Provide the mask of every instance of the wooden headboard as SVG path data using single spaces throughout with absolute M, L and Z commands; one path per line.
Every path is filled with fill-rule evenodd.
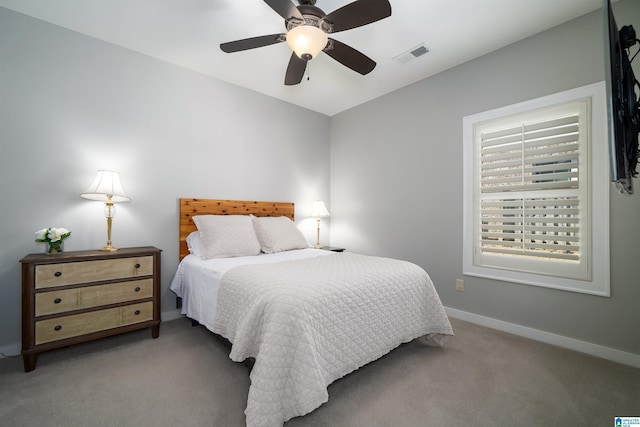
M 270 202 L 248 201 L 205 199 L 184 198 L 180 198 L 179 231 L 179 259 L 181 260 L 189 253 L 186 242 L 187 236 L 192 232 L 197 230 L 192 218 L 198 215 L 248 215 L 252 214 L 256 216 L 285 216 L 294 221 L 294 203 L 282 202 Z

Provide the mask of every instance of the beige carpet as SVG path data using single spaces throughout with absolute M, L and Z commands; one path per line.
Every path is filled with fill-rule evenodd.
M 306 416 L 291 420 L 286 426 L 575 426 L 612 427 L 614 416 L 640 416 L 640 370 L 452 319 L 456 335 L 444 348 L 428 347 L 418 340 L 405 345 L 329 386 L 329 402 Z M 249 382 L 246 366 L 229 361 L 224 343 L 201 326 L 192 328 L 187 319 L 162 323 L 159 339 L 152 340 L 150 331 L 141 331 L 39 355 L 36 370 L 23 373 L 21 358 L 0 359 L 0 426 L 242 426 Z

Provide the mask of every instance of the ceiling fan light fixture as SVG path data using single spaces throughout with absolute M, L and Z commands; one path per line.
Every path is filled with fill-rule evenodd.
M 310 25 L 300 25 L 289 30 L 286 36 L 287 45 L 295 52 L 297 56 L 304 60 L 309 60 L 313 58 L 326 47 L 328 40 L 327 34 L 318 27 Z

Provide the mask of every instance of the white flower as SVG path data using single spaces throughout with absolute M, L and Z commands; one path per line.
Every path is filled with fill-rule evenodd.
M 51 228 L 49 231 L 49 237 L 52 242 L 60 241 L 63 237 L 63 235 L 67 234 L 69 231 L 67 229 L 63 228 Z
M 61 239 L 61 236 L 58 232 L 57 234 L 57 229 L 51 229 L 49 233 L 49 239 L 53 242 L 55 242 Z
M 45 241 L 46 235 L 48 231 L 49 230 L 45 228 L 40 230 L 35 233 L 36 239 L 36 241 Z

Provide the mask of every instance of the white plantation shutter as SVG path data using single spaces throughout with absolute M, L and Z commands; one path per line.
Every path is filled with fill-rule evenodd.
M 523 198 L 521 199 L 501 199 L 483 201 L 481 207 L 481 244 L 482 252 L 487 253 L 529 256 L 578 261 L 580 257 L 579 210 L 579 200 L 575 198 L 551 198 L 531 199 Z
M 511 283 L 518 283 L 605 296 L 610 296 L 609 228 L 609 177 L 606 98 L 605 84 L 601 82 L 463 117 L 463 274 Z
M 566 188 L 578 188 L 579 147 L 579 116 L 572 116 L 549 120 L 533 124 L 523 124 L 519 127 L 482 133 L 480 137 L 481 186 L 483 192 L 505 192 L 509 191 Z
M 589 100 L 580 100 L 481 124 L 476 127 L 476 146 L 474 163 L 477 172 L 475 214 L 475 263 L 493 267 L 588 280 L 590 272 L 588 267 L 589 229 L 588 224 L 589 208 L 588 150 L 589 130 Z
M 492 130 L 480 133 L 480 151 L 479 156 L 481 201 L 479 206 L 481 229 L 481 252 L 488 253 L 540 257 L 578 261 L 580 256 L 580 197 L 579 192 L 580 116 L 566 110 L 567 117 L 551 118 L 533 123 L 522 122 L 519 126 L 506 129 Z

